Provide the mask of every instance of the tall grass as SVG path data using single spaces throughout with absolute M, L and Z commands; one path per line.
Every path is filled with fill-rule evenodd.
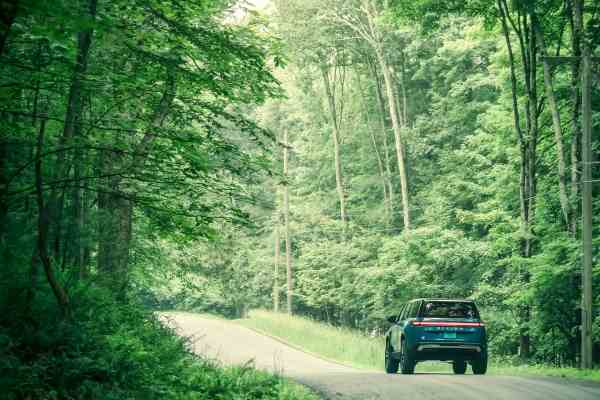
M 345 364 L 360 368 L 383 371 L 384 345 L 384 337 L 371 337 L 354 330 L 332 326 L 303 317 L 271 312 L 263 310 L 252 310 L 246 318 L 237 321 L 242 325 L 281 339 L 292 345 L 319 356 Z M 492 353 L 492 360 L 487 372 L 496 375 L 545 376 L 600 381 L 600 369 L 586 370 L 580 370 L 576 368 L 557 368 L 552 366 L 537 364 L 512 365 L 505 362 L 494 362 Z M 417 372 L 452 372 L 449 363 L 436 362 L 426 362 L 417 364 Z
M 239 323 L 245 326 L 282 339 L 289 343 L 307 351 L 326 358 L 357 367 L 371 369 L 382 369 L 383 359 L 384 339 L 380 337 L 372 338 L 349 329 L 336 327 L 318 322 L 307 318 L 282 314 L 261 310 L 252 310 L 246 319 L 238 320 Z

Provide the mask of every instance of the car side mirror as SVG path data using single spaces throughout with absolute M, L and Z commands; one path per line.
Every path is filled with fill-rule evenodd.
M 393 324 L 395 324 L 397 321 L 397 316 L 389 316 L 385 319 L 387 319 L 387 321 Z

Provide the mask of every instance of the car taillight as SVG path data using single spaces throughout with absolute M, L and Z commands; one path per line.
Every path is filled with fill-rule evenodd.
M 484 322 L 441 322 L 419 321 L 413 321 L 410 323 L 414 326 L 423 326 L 446 327 L 450 326 L 455 327 L 483 327 L 485 326 Z

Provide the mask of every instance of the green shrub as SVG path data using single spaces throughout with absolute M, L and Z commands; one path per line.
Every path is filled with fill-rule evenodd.
M 0 387 L 6 399 L 201 399 L 316 399 L 306 390 L 294 387 L 280 377 L 254 370 L 251 365 L 223 368 L 214 362 L 200 358 L 189 351 L 188 343 L 162 324 L 156 315 L 130 300 L 115 301 L 108 291 L 92 287 L 71 290 L 73 301 L 72 317 L 67 321 L 61 320 L 52 298 L 43 290 L 38 293 L 30 310 L 24 310 L 19 304 L 1 303 L 0 332 Z

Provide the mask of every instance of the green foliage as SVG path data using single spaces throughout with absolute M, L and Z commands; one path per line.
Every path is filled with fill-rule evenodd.
M 289 189 L 295 312 L 335 325 L 369 330 L 385 326 L 384 317 L 397 311 L 402 302 L 415 297 L 471 297 L 479 302 L 490 333 L 491 353 L 501 358 L 518 360 L 520 334 L 528 328 L 532 344 L 530 361 L 563 366 L 575 366 L 580 338 L 580 238 L 563 223 L 558 186 L 556 145 L 546 98 L 540 100 L 535 210 L 530 233 L 522 225 L 520 197 L 520 150 L 514 126 L 508 52 L 499 25 L 495 2 L 475 1 L 367 1 L 329 2 L 318 8 L 314 2 L 295 2 L 289 7 L 277 7 L 273 17 L 290 55 L 290 67 L 279 75 L 289 98 L 266 103 L 257 114 L 264 125 L 278 133 L 287 128 L 291 141 Z M 385 56 L 394 69 L 397 93 L 406 93 L 406 125 L 401 129 L 409 171 L 411 212 L 415 227 L 408 233 L 402 233 L 399 183 L 394 142 L 387 111 L 378 107 L 377 89 L 382 73 L 373 72 L 373 52 L 368 41 L 348 30 L 347 21 L 364 22 L 364 7 L 384 8 L 375 23 L 381 32 Z M 282 261 L 277 278 L 272 276 L 274 229 L 283 227 L 270 208 L 253 210 L 259 229 L 240 240 L 238 247 L 258 262 L 247 265 L 256 276 L 253 302 L 270 308 L 273 280 L 284 304 L 286 287 Z M 319 65 L 325 61 L 338 68 L 338 107 L 343 106 L 339 157 L 345 182 L 348 224 L 339 220 L 331 126 L 325 89 L 321 83 Z M 535 11 L 539 13 L 548 51 L 572 52 L 566 11 L 556 1 L 535 3 Z M 565 157 L 578 157 L 573 128 L 573 83 L 570 68 L 558 67 L 553 71 L 554 89 L 563 126 Z M 282 180 L 277 177 L 264 181 L 265 198 L 279 207 L 281 202 L 276 191 Z M 517 58 L 517 96 L 520 102 L 526 89 L 516 36 L 512 45 Z M 508 2 L 512 13 L 531 14 L 528 2 Z M 390 187 L 382 188 L 389 173 L 394 200 L 392 213 L 388 209 Z M 524 239 L 532 243 L 532 257 L 523 257 Z M 539 94 L 544 92 L 541 63 L 536 84 Z M 577 219 L 579 198 L 570 199 Z M 518 311 L 527 308 L 531 311 L 527 319 Z M 319 15 L 317 24 L 307 16 Z M 274 165 L 282 164 L 275 153 Z M 600 278 L 596 270 L 593 283 Z
M 134 301 L 115 301 L 107 290 L 91 287 L 76 287 L 71 294 L 84 291 L 86 295 L 73 307 L 73 320 L 66 321 L 56 317 L 58 311 L 51 298 L 45 290 L 37 298 L 26 318 L 16 320 L 7 316 L 23 313 L 17 306 L 3 303 L 0 324 L 0 385 L 3 389 L 3 398 L 11 399 L 32 398 L 57 399 L 112 399 L 135 398 L 160 399 L 277 399 L 284 400 L 317 399 L 312 393 L 288 383 L 280 377 L 254 370 L 251 365 L 224 368 L 211 361 L 200 358 L 189 350 L 188 343 L 163 324 L 158 315 L 146 310 Z
M 256 124 L 252 114 L 257 105 L 282 94 L 270 64 L 282 65 L 279 42 L 257 21 L 237 20 L 232 11 L 236 1 L 48 1 L 21 0 L 14 24 L 2 27 L 3 47 L 0 54 L 0 348 L 0 385 L 4 399 L 313 399 L 313 395 L 273 375 L 256 371 L 250 366 L 225 368 L 192 354 L 186 342 L 167 329 L 147 306 L 164 307 L 183 301 L 188 307 L 239 315 L 246 305 L 249 272 L 244 258 L 215 260 L 218 230 L 250 225 L 246 207 L 257 199 L 244 188 L 267 175 L 272 134 Z M 188 273 L 205 267 L 209 276 L 222 276 L 220 288 L 207 288 L 207 278 L 189 277 Z M 157 281 L 167 282 L 172 287 L 158 286 Z
M 340 327 L 329 338 L 355 344 L 334 349 L 342 360 L 380 366 L 380 338 L 369 340 L 344 328 L 381 333 L 386 315 L 395 313 L 403 302 L 414 297 L 472 297 L 479 302 L 489 330 L 492 355 L 505 362 L 517 362 L 519 334 L 527 327 L 532 341 L 531 361 L 574 366 L 579 341 L 580 255 L 578 234 L 563 223 L 557 183 L 557 152 L 546 98 L 540 97 L 535 206 L 529 228 L 522 225 L 520 148 L 514 131 L 512 94 L 521 102 L 526 88 L 516 36 L 516 91 L 511 86 L 508 54 L 493 1 L 374 0 L 274 1 L 271 15 L 237 16 L 234 1 L 119 0 L 98 2 L 95 15 L 89 11 L 95 0 L 46 2 L 23 0 L 0 57 L 0 328 L 0 384 L 14 398 L 293 398 L 305 396 L 279 379 L 244 367 L 223 370 L 190 354 L 184 344 L 140 306 L 191 310 L 240 317 L 251 307 L 271 307 L 274 290 L 285 303 L 284 245 L 275 242 L 275 231 L 282 228 L 280 189 L 285 184 L 290 192 L 290 228 L 295 312 Z M 538 12 L 548 53 L 572 54 L 569 8 L 557 0 L 539 2 L 507 1 L 509 11 L 525 21 Z M 553 76 L 568 164 L 578 176 L 577 132 L 572 120 L 574 80 L 568 67 L 556 67 Z M 380 63 L 381 58 L 389 65 L 407 168 L 412 230 L 404 233 L 395 142 Z M 330 74 L 339 121 L 339 153 L 348 221 L 340 221 L 329 106 L 322 71 Z M 71 302 L 61 319 L 45 279 L 51 271 Z M 283 178 L 280 139 L 284 130 L 289 134 L 290 174 Z M 597 13 L 584 17 L 592 51 L 597 51 Z M 296 320 L 265 321 L 265 330 L 282 331 Z M 596 351 L 600 343 L 600 316 L 594 315 Z M 278 275 L 273 272 L 274 247 L 281 251 Z M 354 28 L 373 22 L 370 39 Z M 296 330 L 319 329 L 315 323 L 302 320 Z M 571 188 L 574 217 L 578 217 L 578 194 Z M 544 93 L 541 64 L 535 88 Z M 594 202 L 595 226 L 600 226 L 599 201 Z M 525 240 L 532 245 L 531 257 L 522 255 Z M 594 287 L 600 285 L 600 270 L 595 266 Z M 42 266 L 42 249 L 50 253 Z M 516 312 L 528 308 L 527 319 Z

